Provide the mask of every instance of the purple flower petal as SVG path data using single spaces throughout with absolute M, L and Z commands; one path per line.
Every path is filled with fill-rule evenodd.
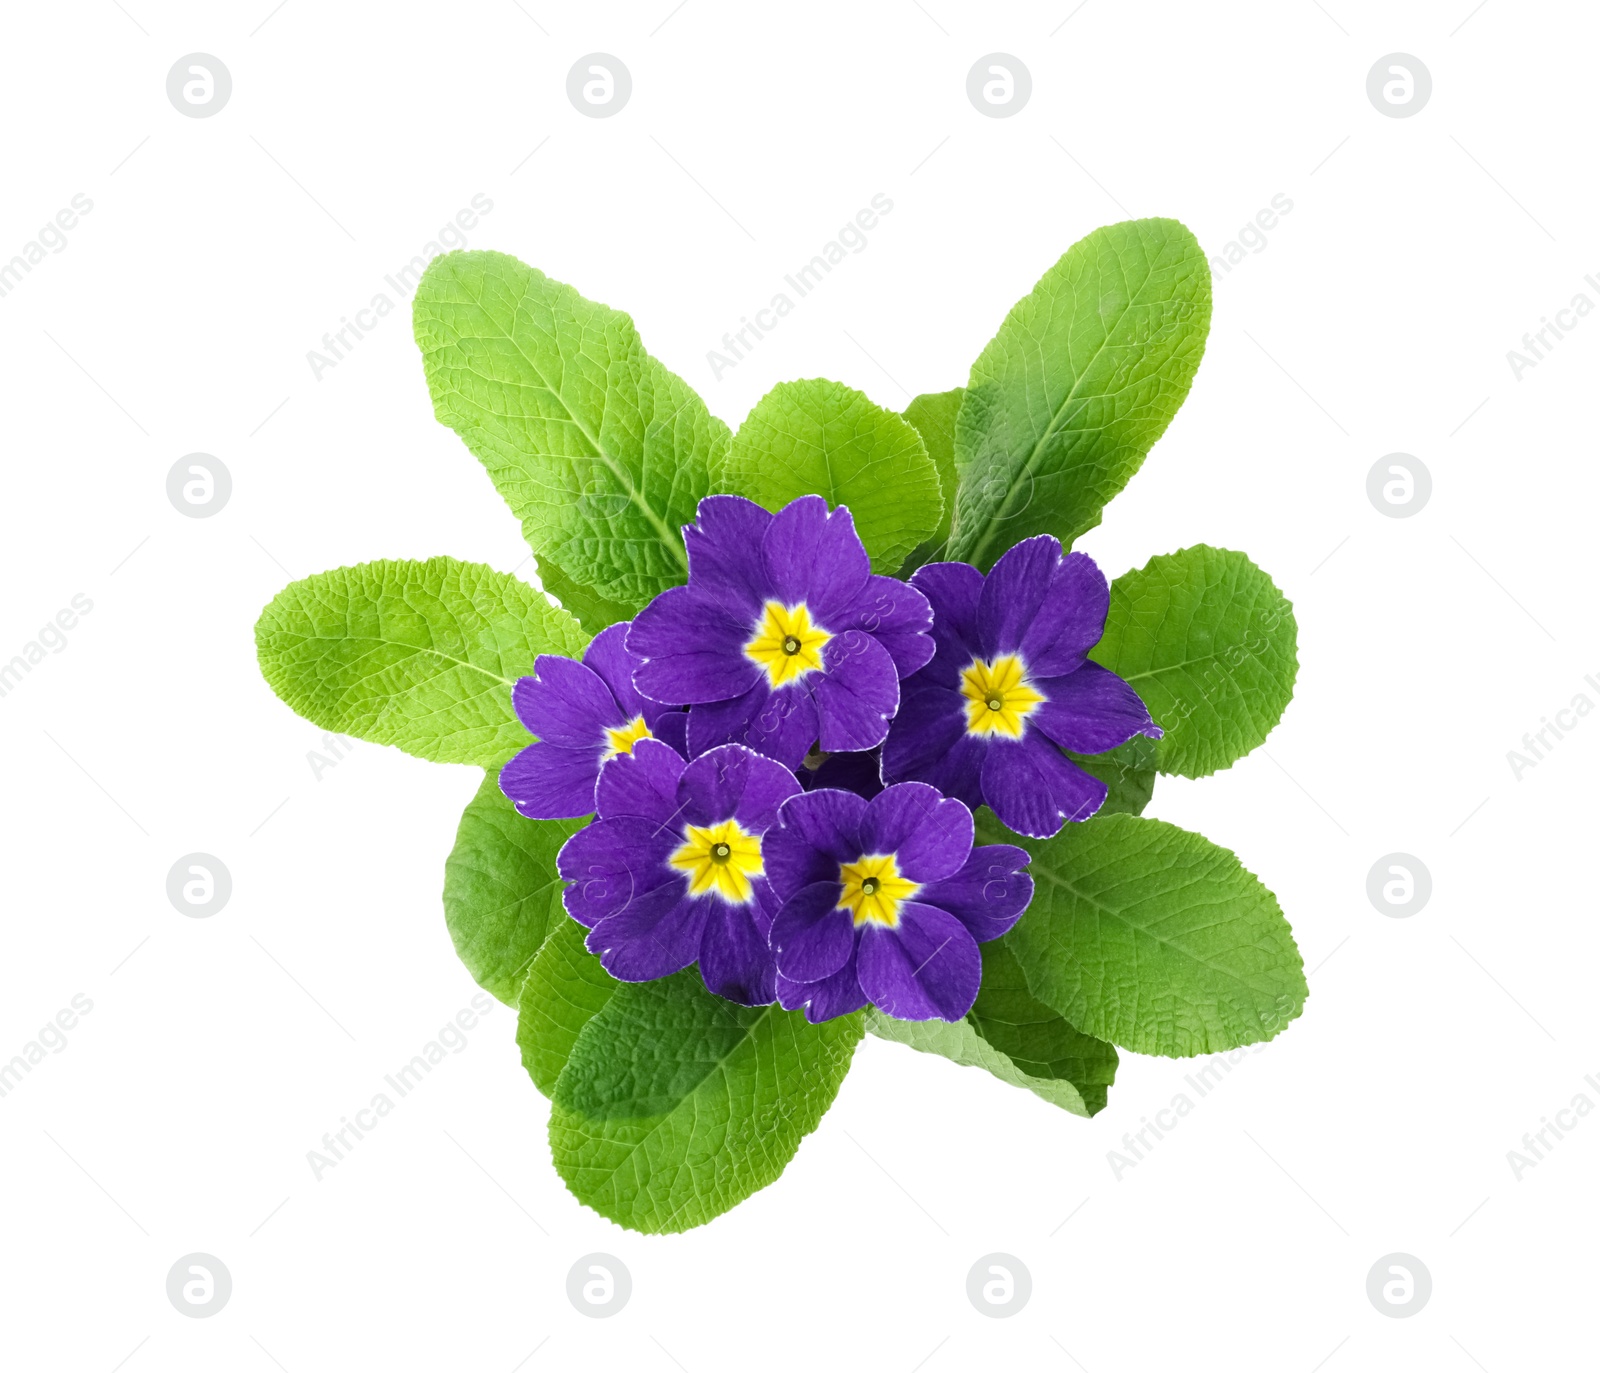
M 536 676 L 520 678 L 513 687 L 512 702 L 519 719 L 536 738 L 566 748 L 599 748 L 605 746 L 604 730 L 625 724 L 628 719 L 600 676 L 582 663 L 555 655 L 540 655 L 536 660 Z
M 764 947 L 768 943 L 773 919 L 783 903 L 772 891 L 770 884 L 764 876 L 754 876 L 752 880 L 753 901 L 745 907 L 751 915 L 755 925 L 761 936 Z
M 733 700 L 695 705 L 689 713 L 687 744 L 693 757 L 727 743 L 739 743 L 792 768 L 798 766 L 818 736 L 817 709 L 803 682 L 792 683 L 775 692 L 769 688 L 764 678 Z
M 699 589 L 705 590 L 754 616 L 759 612 L 769 592 L 765 564 L 761 553 L 762 543 L 774 516 L 757 504 L 739 496 L 715 495 L 700 500 L 695 523 L 682 529 L 688 556 L 690 581 Z
M 1135 690 L 1122 678 L 1094 661 L 1084 661 L 1077 669 L 1064 676 L 1034 681 L 1048 699 L 1037 707 L 1028 720 L 1059 746 L 1091 755 L 1113 749 L 1140 732 L 1156 739 L 1161 734 Z
M 837 880 L 816 882 L 803 888 L 787 901 L 774 919 L 770 936 L 771 949 L 779 974 L 795 982 L 819 982 L 838 972 L 849 961 L 856 942 L 856 932 L 851 912 L 838 905 L 844 887 Z
M 678 834 L 637 816 L 613 820 L 593 822 L 568 840 L 557 854 L 557 873 L 572 884 L 563 891 L 563 906 L 578 923 L 590 927 L 619 912 L 642 894 L 665 885 L 681 889 L 684 881 L 665 862 L 679 842 Z
M 780 974 L 777 979 L 778 1004 L 788 1011 L 803 1008 L 808 1022 L 816 1024 L 859 1010 L 867 1004 L 868 998 L 860 987 L 857 975 L 856 960 L 852 957 L 845 967 L 827 979 L 812 983 L 798 983 L 786 979 Z
M 709 912 L 700 942 L 699 961 L 703 983 L 712 993 L 745 1006 L 767 1005 L 775 1000 L 775 971 L 772 953 L 749 908 L 716 901 Z
M 866 750 L 883 742 L 899 703 L 899 683 L 894 663 L 887 650 L 868 634 L 854 629 L 834 636 L 823 648 L 824 670 L 812 689 L 818 715 L 820 747 L 826 752 Z
M 870 576 L 870 561 L 855 530 L 849 509 L 841 506 L 829 514 L 826 501 L 821 496 L 804 496 L 791 502 L 775 515 L 763 541 L 763 555 L 775 598 L 790 605 L 805 601 L 813 622 L 835 633 Z
M 978 607 L 984 584 L 984 576 L 969 564 L 954 562 L 926 564 L 913 574 L 911 584 L 929 600 L 934 614 L 933 635 L 937 650 L 931 664 L 933 675 L 940 685 L 953 686 L 959 679 L 959 673 L 977 656 L 979 639 L 977 624 Z
M 916 781 L 892 785 L 869 802 L 860 827 L 864 852 L 895 855 L 899 874 L 918 884 L 945 878 L 958 872 L 972 849 L 974 830 L 972 813 L 961 801 L 944 797 L 933 787 Z
M 641 697 L 632 684 L 632 677 L 639 662 L 625 649 L 625 639 L 630 626 L 627 621 L 608 626 L 592 639 L 584 651 L 582 663 L 602 680 L 616 702 L 626 720 L 642 715 L 648 725 L 664 708 Z
M 804 766 L 797 770 L 803 788 L 808 791 L 828 788 L 848 791 L 867 799 L 879 794 L 885 786 L 881 773 L 881 759 L 879 750 L 864 751 L 829 754 L 815 770 Z
M 951 914 L 934 906 L 912 901 L 901 905 L 899 923 L 894 929 L 870 924 L 863 929 L 855 970 L 863 992 L 886 1014 L 905 1020 L 960 1020 L 972 1007 L 981 983 L 982 967 L 978 945 L 962 923 Z
M 669 709 L 660 714 L 651 728 L 655 737 L 672 748 L 684 758 L 689 758 L 687 739 L 688 711 L 681 709 Z
M 531 819 L 555 819 L 576 818 L 593 813 L 596 780 L 600 767 L 601 748 L 597 745 L 582 749 L 572 749 L 541 741 L 522 749 L 502 767 L 499 777 L 500 790 L 513 801 L 519 814 Z
M 1014 925 L 1033 897 L 1034 882 L 1025 869 L 1030 860 L 1026 851 L 1011 845 L 988 845 L 975 847 L 960 871 L 952 877 L 926 885 L 918 895 L 921 902 L 951 912 L 980 944 L 1002 936 Z
M 1025 635 L 1048 592 L 1061 558 L 1061 545 L 1055 537 L 1040 534 L 1016 544 L 999 558 L 985 578 L 977 615 L 979 641 L 984 659 L 992 659 L 999 654 L 1019 652 Z
M 760 667 L 742 652 L 754 631 L 753 622 L 741 611 L 737 612 L 690 585 L 664 590 L 635 617 L 625 640 L 628 651 L 644 661 L 634 674 L 634 683 L 640 694 L 659 702 L 675 705 L 720 701 L 741 695 L 763 676 Z
M 1089 556 L 1076 552 L 1068 554 L 1054 571 L 1047 594 L 1022 638 L 1021 653 L 1033 678 L 1047 678 L 1071 672 L 1102 637 L 1109 604 L 1109 586 L 1103 573 Z
M 640 817 L 661 825 L 675 818 L 678 811 L 678 785 L 685 761 L 672 748 L 656 739 L 640 739 L 630 753 L 613 757 L 601 768 L 594 795 L 595 808 L 602 819 L 609 820 L 624 816 Z
M 935 645 L 931 635 L 933 611 L 925 596 L 913 586 L 892 577 L 872 575 L 861 595 L 840 624 L 839 629 L 859 629 L 873 636 L 886 648 L 894 662 L 898 676 L 904 678 L 921 669 L 933 656 Z
M 699 956 L 705 926 L 715 903 L 714 897 L 688 898 L 685 883 L 681 881 L 664 885 L 633 899 L 622 910 L 597 924 L 586 939 L 586 948 L 599 956 L 603 968 L 619 980 L 633 982 L 653 980 L 670 975 L 694 963 Z
M 775 895 L 783 902 L 812 882 L 839 881 L 839 864 L 852 861 L 861 856 L 860 827 L 868 802 L 850 792 L 831 790 L 819 790 L 791 797 L 779 811 L 779 823 L 763 837 L 762 850 L 765 873 Z
M 948 797 L 959 799 L 972 809 L 983 803 L 981 769 L 987 742 L 966 733 L 966 703 L 957 691 L 928 684 L 921 678 L 906 684 L 905 694 L 881 754 L 883 777 L 892 782 L 915 780 L 927 782 Z
M 683 819 L 689 824 L 707 826 L 733 818 L 747 833 L 762 834 L 775 823 L 781 803 L 802 790 L 793 773 L 775 761 L 734 743 L 701 754 L 683 770 L 677 793 Z
M 1107 785 L 1075 766 L 1039 731 L 1028 728 L 1020 741 L 994 739 L 988 744 L 981 777 L 984 798 L 1004 825 L 1015 831 L 1036 838 L 1049 838 L 1058 832 L 1063 822 L 1087 820 L 1103 804 L 1108 792 Z

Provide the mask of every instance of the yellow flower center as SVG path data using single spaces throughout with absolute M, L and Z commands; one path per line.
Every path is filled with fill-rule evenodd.
M 1046 698 L 1026 682 L 1022 660 L 1016 655 L 1006 654 L 989 661 L 976 658 L 961 674 L 961 692 L 968 702 L 968 733 L 976 735 L 1001 734 L 1011 738 L 1022 736 L 1025 718 Z
M 838 906 L 852 913 L 854 925 L 858 927 L 868 922 L 893 929 L 899 924 L 901 904 L 918 892 L 919 885 L 899 875 L 894 855 L 864 855 L 852 863 L 840 865 L 840 877 L 843 890 Z
M 685 842 L 669 858 L 669 864 L 689 875 L 689 894 L 696 896 L 711 892 L 732 904 L 747 904 L 752 898 L 751 879 L 763 874 L 759 837 L 745 833 L 736 822 L 731 819 L 709 827 L 687 826 L 685 832 Z
M 631 754 L 634 745 L 642 739 L 653 737 L 641 714 L 635 717 L 624 726 L 605 730 L 607 745 L 602 755 L 602 763 L 621 754 Z
M 753 636 L 744 646 L 745 655 L 766 670 L 771 687 L 777 688 L 823 666 L 821 651 L 832 635 L 812 624 L 808 609 L 804 603 L 788 607 L 777 601 L 768 601 Z

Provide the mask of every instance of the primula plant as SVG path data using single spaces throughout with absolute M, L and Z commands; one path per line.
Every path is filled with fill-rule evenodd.
M 781 383 L 730 433 L 688 385 L 646 352 L 629 318 L 501 253 L 455 252 L 433 260 L 415 298 L 415 331 L 437 417 L 461 436 L 523 525 L 543 590 L 477 563 L 376 561 L 293 582 L 264 611 L 255 630 L 263 675 L 282 699 L 320 727 L 485 771 L 445 865 L 444 914 L 457 951 L 476 981 L 518 1012 L 518 1042 L 532 1083 L 550 1099 L 549 1142 L 558 1173 L 579 1200 L 625 1226 L 654 1233 L 700 1226 L 775 1179 L 832 1102 L 865 1033 L 978 1068 L 1079 1116 L 1103 1109 L 1122 1049 L 1175 1057 L 1268 1040 L 1300 1014 L 1308 991 L 1291 931 L 1274 897 L 1227 849 L 1143 813 L 1159 774 L 1203 778 L 1260 745 L 1289 702 L 1296 670 L 1296 626 L 1285 598 L 1245 555 L 1196 544 L 1110 581 L 1075 544 L 1133 475 L 1188 393 L 1210 325 L 1210 272 L 1194 237 L 1174 220 L 1137 220 L 1100 229 L 1071 248 L 1008 314 L 959 389 L 919 396 L 899 415 L 830 380 Z

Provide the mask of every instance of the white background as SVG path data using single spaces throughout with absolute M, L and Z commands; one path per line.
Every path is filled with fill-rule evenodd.
M 724 1369 L 1522 1369 L 1591 1361 L 1598 1121 L 1591 1115 L 1518 1180 L 1505 1156 L 1600 1073 L 1592 835 L 1600 718 L 1590 717 L 1517 781 L 1505 755 L 1600 672 L 1593 613 L 1595 318 L 1517 381 L 1505 355 L 1600 272 L 1592 140 L 1600 24 L 1586 6 L 1285 0 L 1244 5 L 855 3 L 382 6 L 85 3 L 7 7 L 0 259 L 82 192 L 94 210 L 0 302 L 6 443 L 0 660 L 82 592 L 94 608 L 0 704 L 5 849 L 0 1058 L 83 993 L 94 1009 L 1 1103 L 0 1362 L 21 1370 Z M 1179 1091 L 1195 1064 L 1125 1056 L 1108 1110 L 1086 1123 L 975 1072 L 869 1040 L 831 1111 L 778 1183 L 699 1232 L 640 1238 L 579 1207 L 560 1184 L 503 1007 L 320 1182 L 305 1157 L 474 995 L 440 916 L 442 864 L 478 775 L 362 744 L 318 778 L 307 760 L 321 736 L 274 698 L 255 669 L 253 619 L 289 577 L 373 558 L 450 554 L 529 574 L 516 523 L 455 435 L 434 422 L 404 308 L 316 380 L 305 356 L 480 192 L 494 202 L 469 242 L 508 251 L 634 316 L 646 342 L 732 426 L 780 379 L 834 376 L 897 410 L 916 392 L 957 386 L 1008 308 L 1076 238 L 1122 217 L 1177 216 L 1216 254 L 1279 192 L 1294 203 L 1259 251 L 1216 280 L 1212 336 L 1188 404 L 1085 547 L 1113 574 L 1198 540 L 1249 551 L 1295 602 L 1302 662 L 1295 700 L 1266 746 L 1220 777 L 1160 782 L 1150 812 L 1228 844 L 1281 898 L 1312 973 L 1305 1017 L 1236 1068 L 1120 1180 L 1106 1154 Z M 704 356 L 880 191 L 893 213 L 754 353 L 717 381 Z M 968 1268 L 998 1250 L 1032 1271 L 1033 1299 L 1014 1319 L 988 1320 L 964 1296 Z M 565 96 L 567 69 L 597 50 L 628 64 L 633 98 L 613 119 L 583 118 Z M 184 519 L 165 496 L 168 468 L 195 450 L 223 459 L 234 495 L 215 518 Z M 223 859 L 234 894 L 212 919 L 184 918 L 166 899 L 167 869 L 193 850 Z M 595 1250 L 628 1265 L 634 1296 L 617 1317 L 586 1319 L 566 1299 L 567 1270 Z M 221 1258 L 235 1287 L 219 1315 L 189 1320 L 166 1299 L 167 1269 L 195 1250 Z M 1435 489 L 1419 516 L 1387 519 L 1366 498 L 1368 468 L 1395 450 L 1421 458 Z M 1364 894 L 1369 867 L 1400 850 L 1432 871 L 1433 899 L 1408 920 L 1381 916 Z M 1368 68 L 1397 50 L 1428 65 L 1434 94 L 1420 115 L 1387 119 L 1366 98 Z M 968 68 L 993 51 L 1027 64 L 1034 94 L 1015 118 L 984 118 L 965 96 Z M 1394 1250 L 1424 1261 L 1434 1293 L 1419 1315 L 1391 1320 L 1367 1300 L 1368 1268 Z M 165 96 L 168 68 L 201 51 L 232 71 L 232 100 L 213 118 L 183 118 Z

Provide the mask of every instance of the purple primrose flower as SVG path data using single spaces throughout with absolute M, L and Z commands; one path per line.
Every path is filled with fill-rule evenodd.
M 1026 852 L 1010 845 L 973 846 L 973 819 L 968 807 L 919 782 L 890 786 L 869 800 L 842 790 L 820 789 L 788 799 L 763 843 L 768 882 L 783 902 L 772 923 L 770 940 L 777 967 L 777 1000 L 786 1010 L 802 1007 L 813 1024 L 857 1010 L 870 1001 L 888 1015 L 910 1020 L 959 1020 L 972 1007 L 983 971 L 978 944 L 1005 934 L 1027 906 L 1033 891 Z
M 552 654 L 536 658 L 536 675 L 518 679 L 511 696 L 518 718 L 538 740 L 515 755 L 500 770 L 500 788 L 523 816 L 534 819 L 578 818 L 595 811 L 595 784 L 605 761 L 627 753 L 642 739 L 656 736 L 684 755 L 686 715 L 641 696 L 633 686 L 632 676 L 639 663 L 624 648 L 628 623 L 608 626 L 588 644 L 581 662 Z
M 594 791 L 598 818 L 567 841 L 557 857 L 558 872 L 572 883 L 562 895 L 567 913 L 590 930 L 585 945 L 618 980 L 637 982 L 665 977 L 698 961 L 704 983 L 712 993 L 745 1005 L 768 1005 L 775 997 L 775 975 L 768 937 L 775 905 L 764 871 L 762 840 L 785 800 L 801 791 L 796 776 L 774 761 L 739 745 L 722 745 L 687 763 L 676 751 L 657 740 L 644 739 L 605 763 Z
M 627 650 L 642 661 L 632 680 L 643 697 L 668 704 L 690 706 L 687 739 L 691 756 L 736 741 L 795 769 L 815 741 L 827 752 L 869 750 L 883 741 L 900 701 L 899 680 L 923 667 L 933 655 L 930 608 L 921 593 L 895 578 L 874 575 L 848 508 L 829 509 L 821 496 L 801 496 L 775 515 L 739 496 L 710 496 L 699 502 L 696 523 L 684 527 L 689 573 L 687 585 L 664 591 L 637 615 L 627 636 Z
M 1020 542 L 1003 555 L 986 576 L 965 563 L 925 564 L 911 580 L 934 606 L 936 652 L 931 662 L 905 685 L 904 697 L 882 752 L 885 780 L 919 779 L 974 808 L 986 802 L 1008 828 L 1031 837 L 1051 837 L 1065 821 L 1083 821 L 1103 805 L 1108 787 L 1064 757 L 1062 749 L 1096 755 L 1139 735 L 1161 737 L 1144 704 L 1127 681 L 1086 657 L 1103 633 L 1109 602 L 1107 580 L 1090 557 L 1076 552 L 1065 555 L 1054 536 L 1041 535 Z

